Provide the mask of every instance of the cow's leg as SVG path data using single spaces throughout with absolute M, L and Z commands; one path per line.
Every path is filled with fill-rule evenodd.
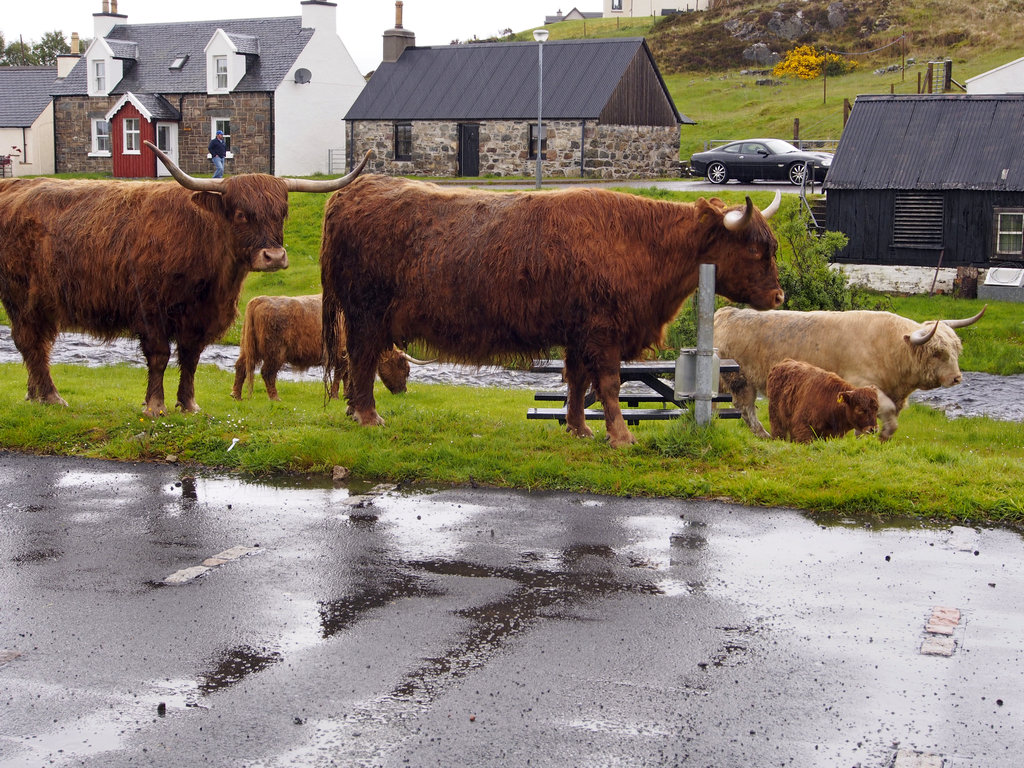
M 179 384 L 177 393 L 176 406 L 184 412 L 192 413 L 199 412 L 200 408 L 195 400 L 194 393 L 195 374 L 202 349 L 202 346 L 197 343 L 187 343 L 183 346 L 182 342 L 179 338 L 177 346 L 177 353 L 180 372 Z
M 280 366 L 276 360 L 273 361 L 265 359 L 261 369 L 261 376 L 263 379 L 269 399 L 279 401 L 280 399 L 276 387 L 276 381 Z
M 242 396 L 242 389 L 245 383 L 248 373 L 248 362 L 244 354 L 240 354 L 235 364 L 235 377 L 232 389 L 232 397 L 237 400 L 240 400 Z
M 733 372 L 720 374 L 723 387 L 731 393 L 733 406 L 740 411 L 741 417 L 756 436 L 767 439 L 771 436 L 758 419 L 756 407 L 756 389 L 741 372 L 737 373 Z
M 53 343 L 57 335 L 57 328 L 51 323 L 31 317 L 28 322 L 12 320 L 11 335 L 16 347 L 22 355 L 28 373 L 27 392 L 26 399 L 46 404 L 68 405 L 59 394 L 51 377 L 49 358 Z
M 145 404 L 143 411 L 145 415 L 154 418 L 164 415 L 165 411 L 163 378 L 170 356 L 170 345 L 167 339 L 144 335 L 140 339 L 141 349 L 147 362 L 148 372 L 148 381 Z
M 345 392 L 350 414 L 360 425 L 367 426 L 384 425 L 383 421 L 376 411 L 373 389 L 376 372 L 377 362 L 382 352 L 390 346 L 390 342 L 382 338 L 381 328 L 384 324 L 379 320 L 375 327 L 364 325 L 356 327 L 349 318 L 347 343 L 348 373 Z
M 621 357 L 617 347 L 609 343 L 603 343 L 595 346 L 586 357 L 588 369 L 604 411 L 607 435 L 611 446 L 618 447 L 635 443 L 636 439 L 628 429 L 624 421 L 619 400 L 620 384 L 620 367 Z
M 343 383 L 347 375 L 347 363 L 343 363 L 334 367 L 334 372 L 329 395 L 329 399 L 339 399 L 339 392 Z M 345 386 L 347 387 L 347 382 Z
M 567 348 L 564 365 L 564 376 L 568 387 L 566 427 L 568 433 L 577 437 L 593 437 L 593 432 L 586 423 L 585 416 L 585 394 L 591 378 L 578 352 L 572 348 Z
M 889 440 L 898 428 L 898 414 L 906 402 L 905 398 L 902 403 L 898 405 L 891 399 L 881 391 L 876 390 L 879 404 L 878 416 L 882 424 L 882 428 L 879 434 L 880 441 L 885 441 Z

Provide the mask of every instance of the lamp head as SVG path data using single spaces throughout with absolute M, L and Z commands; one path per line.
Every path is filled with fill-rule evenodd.
M 549 36 L 549 31 L 546 29 L 535 29 L 533 32 L 533 36 L 536 41 L 540 43 L 546 42 Z

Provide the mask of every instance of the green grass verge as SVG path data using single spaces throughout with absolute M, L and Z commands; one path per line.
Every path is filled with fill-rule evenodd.
M 197 376 L 197 398 L 204 410 L 194 415 L 172 414 L 158 421 L 140 416 L 146 376 L 143 368 L 55 366 L 54 376 L 68 409 L 25 402 L 25 371 L 19 364 L 0 364 L 0 448 L 27 452 L 124 460 L 165 460 L 169 454 L 184 462 L 257 475 L 285 472 L 328 474 L 335 464 L 350 468 L 357 479 L 385 480 L 428 485 L 471 484 L 537 490 L 557 490 L 622 495 L 728 499 L 747 504 L 793 507 L 839 514 L 908 515 L 953 521 L 1024 523 L 1024 498 L 1020 492 L 1019 468 L 1024 460 L 1024 425 L 976 418 L 951 421 L 925 406 L 910 406 L 901 417 L 900 429 L 891 442 L 853 438 L 802 445 L 758 440 L 738 421 L 717 422 L 711 428 L 698 428 L 689 420 L 643 423 L 633 428 L 638 444 L 615 451 L 604 442 L 604 424 L 592 423 L 597 439 L 573 439 L 555 422 L 526 420 L 526 410 L 533 405 L 532 392 L 416 384 L 403 396 L 390 395 L 378 384 L 378 405 L 386 427 L 362 429 L 344 415 L 344 405 L 334 401 L 324 408 L 321 388 L 315 383 L 279 382 L 282 402 L 270 402 L 258 385 L 254 398 L 237 402 L 230 398 L 231 373 L 202 365 Z M 177 386 L 173 370 L 166 379 L 168 393 Z

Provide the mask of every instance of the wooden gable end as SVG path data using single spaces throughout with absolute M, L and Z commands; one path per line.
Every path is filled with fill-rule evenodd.
M 622 77 L 599 116 L 599 122 L 604 124 L 627 125 L 650 125 L 669 126 L 679 124 L 677 113 L 650 58 L 641 46 L 627 67 Z
M 156 144 L 155 124 L 140 112 L 130 101 L 126 101 L 112 118 L 110 124 L 112 170 L 114 178 L 156 178 L 156 156 L 142 144 L 145 140 Z M 138 119 L 140 132 L 138 152 L 125 153 L 125 123 L 126 119 Z

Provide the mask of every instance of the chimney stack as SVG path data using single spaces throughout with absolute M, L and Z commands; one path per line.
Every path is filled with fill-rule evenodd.
M 402 24 L 403 4 L 402 0 L 396 0 L 396 21 L 395 28 L 385 31 L 383 37 L 383 63 L 391 63 L 396 62 L 406 48 L 415 46 L 415 35 L 411 31 L 404 29 Z
M 300 3 L 302 10 L 302 19 L 301 24 L 302 28 L 311 28 L 315 30 L 321 30 L 337 35 L 337 18 L 336 14 L 337 4 L 326 0 L 304 0 Z
M 116 24 L 126 24 L 127 16 L 117 13 L 117 0 L 102 0 L 101 11 L 100 13 L 93 14 L 94 22 L 94 38 L 104 38 Z
M 57 70 L 57 77 L 60 79 L 66 78 L 81 57 L 80 50 L 80 39 L 77 32 L 72 32 L 70 43 L 70 53 L 66 54 L 58 54 L 56 58 Z

